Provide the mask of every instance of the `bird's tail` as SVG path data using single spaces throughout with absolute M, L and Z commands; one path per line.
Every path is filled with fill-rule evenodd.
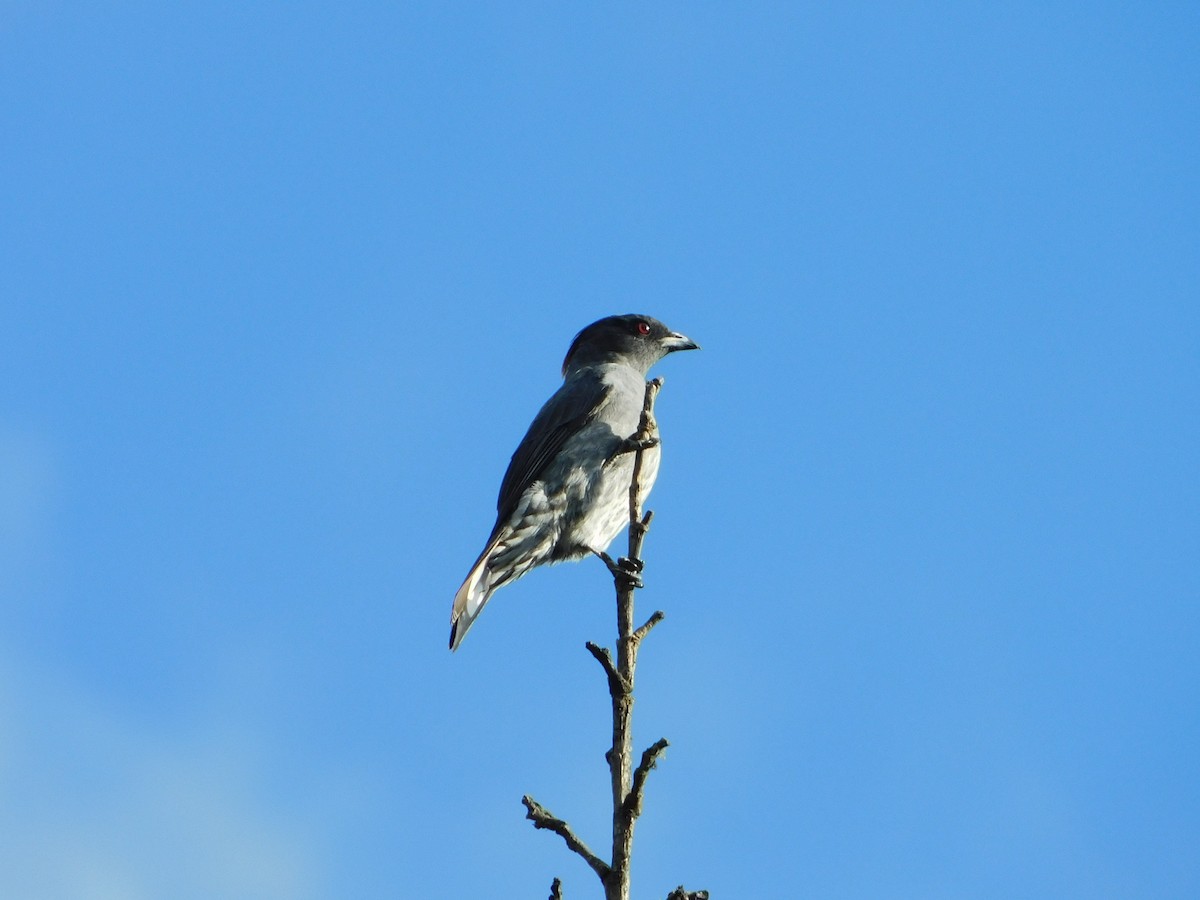
M 451 651 L 456 650 L 498 585 L 493 584 L 492 573 L 488 565 L 491 552 L 495 544 L 491 544 L 482 553 L 455 596 L 452 610 L 449 646 Z

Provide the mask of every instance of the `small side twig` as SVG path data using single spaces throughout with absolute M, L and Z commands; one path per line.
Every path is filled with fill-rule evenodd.
M 661 611 L 655 611 L 645 623 L 634 632 L 632 637 L 635 643 L 640 643 L 651 630 L 665 618 L 665 614 Z
M 565 821 L 554 816 L 529 796 L 526 795 L 521 799 L 527 810 L 527 818 L 532 821 L 536 829 L 545 829 L 550 830 L 562 837 L 568 848 L 583 858 L 603 882 L 608 876 L 610 866 L 592 852 L 582 840 L 577 837 Z
M 661 738 L 644 751 L 640 762 L 634 771 L 631 790 L 624 804 L 625 815 L 630 822 L 641 815 L 646 778 L 649 772 L 656 767 L 658 758 L 669 745 L 667 738 Z
M 607 648 L 601 647 L 588 640 L 585 645 L 589 652 L 594 656 L 604 669 L 607 675 L 611 694 L 626 694 L 631 691 L 631 687 L 617 670 L 613 662 L 611 654 Z
M 548 900 L 563 900 L 563 896 L 561 888 L 561 880 L 558 878 L 554 878 L 551 888 L 551 893 Z

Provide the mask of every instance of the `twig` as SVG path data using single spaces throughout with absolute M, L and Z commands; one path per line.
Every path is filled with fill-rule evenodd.
M 656 611 L 643 625 L 634 632 L 633 639 L 638 645 L 650 631 L 665 618 L 665 614 L 661 611 Z
M 640 762 L 633 774 L 631 790 L 623 805 L 623 809 L 631 827 L 634 819 L 641 815 L 645 782 L 649 772 L 656 767 L 657 759 L 669 745 L 667 738 L 661 738 L 644 751 Z
M 604 551 L 592 551 L 604 561 L 614 579 L 617 603 L 617 638 L 615 654 L 589 640 L 585 646 L 606 672 L 612 708 L 612 747 L 604 754 L 610 770 L 613 803 L 611 864 L 599 859 L 574 833 L 565 821 L 558 819 L 526 795 L 522 800 L 536 828 L 552 830 L 563 838 L 569 849 L 582 857 L 601 879 L 607 900 L 630 900 L 630 865 L 635 821 L 641 815 L 647 776 L 669 744 L 664 737 L 645 750 L 635 770 L 632 760 L 632 717 L 634 678 L 639 644 L 665 617 L 657 610 L 636 631 L 633 626 L 635 592 L 641 586 L 642 546 L 654 513 L 641 510 L 641 478 L 644 452 L 658 444 L 653 413 L 654 400 L 663 383 L 660 377 L 647 382 L 637 433 L 623 440 L 610 459 L 627 452 L 634 453 L 629 495 L 628 557 L 615 562 Z M 667 900 L 708 900 L 707 891 L 687 893 L 681 885 Z M 561 883 L 555 878 L 550 900 L 561 900 Z
M 662 378 L 658 377 L 647 382 L 642 410 L 637 433 L 630 439 L 635 445 L 635 458 L 629 493 L 629 516 L 631 524 L 630 536 L 631 540 L 629 559 L 640 559 L 640 542 L 639 552 L 635 553 L 632 546 L 633 531 L 636 523 L 640 523 L 642 532 L 648 526 L 648 522 L 641 522 L 640 503 L 640 476 L 643 463 L 643 451 L 649 447 L 643 446 L 652 440 L 655 446 L 659 440 L 653 434 L 653 407 L 656 397 L 664 382 Z
M 630 814 L 633 807 L 626 808 L 633 790 L 632 732 L 631 723 L 637 654 L 640 640 L 633 626 L 636 586 L 630 580 L 614 577 L 617 595 L 617 620 L 616 669 L 628 692 L 611 692 L 613 731 L 612 747 L 606 755 L 610 768 L 613 808 L 613 829 L 610 879 L 605 882 L 606 900 L 630 900 L 630 863 L 636 814 Z M 641 478 L 644 450 L 636 449 L 629 492 L 628 560 L 640 570 L 642 547 L 653 513 L 648 511 L 643 515 L 641 507 Z M 636 439 L 644 440 L 654 436 L 653 404 L 664 381 L 658 377 L 647 383 Z M 650 625 L 641 633 L 643 637 L 654 625 Z
M 527 818 L 533 822 L 535 828 L 550 830 L 562 837 L 568 848 L 583 858 L 604 882 L 608 878 L 610 867 L 590 850 L 584 842 L 577 837 L 565 821 L 554 816 L 529 796 L 527 794 L 521 799 L 527 810 Z
M 585 645 L 589 652 L 594 656 L 604 669 L 608 677 L 610 694 L 629 693 L 631 689 L 624 679 L 614 666 L 610 651 L 589 641 Z

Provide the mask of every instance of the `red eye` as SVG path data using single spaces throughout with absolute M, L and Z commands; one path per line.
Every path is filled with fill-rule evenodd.
M 644 336 L 649 334 L 651 329 L 648 323 L 644 321 L 639 321 L 636 326 L 638 333 Z

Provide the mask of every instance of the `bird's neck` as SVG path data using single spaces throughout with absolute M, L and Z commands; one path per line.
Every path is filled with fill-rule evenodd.
M 589 372 L 593 372 L 602 376 L 606 371 L 615 370 L 622 370 L 634 372 L 644 379 L 648 373 L 649 365 L 641 366 L 640 361 L 634 361 L 624 356 L 610 355 L 604 355 L 582 360 L 577 362 L 573 361 L 564 374 L 564 380 L 569 380 Z

